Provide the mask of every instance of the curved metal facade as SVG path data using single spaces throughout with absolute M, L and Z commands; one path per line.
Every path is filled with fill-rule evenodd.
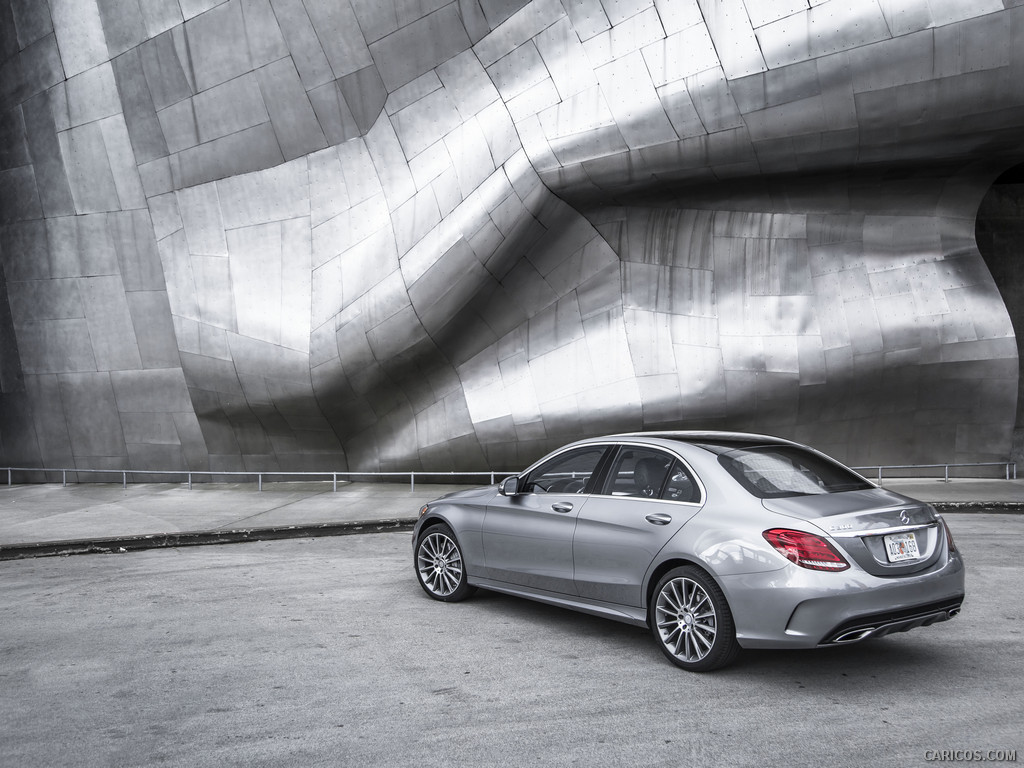
M 853 464 L 1002 459 L 1010 452 L 1018 388 L 1017 346 L 1007 309 L 975 243 L 975 214 L 993 179 L 1024 158 L 1024 8 L 1004 9 L 1002 1 L 772 0 L 415 0 L 0 0 L 0 249 L 5 287 L 0 304 L 0 438 L 6 463 L 55 466 L 213 469 L 396 469 L 515 468 L 570 438 L 619 429 L 721 427 L 768 431 L 810 442 Z

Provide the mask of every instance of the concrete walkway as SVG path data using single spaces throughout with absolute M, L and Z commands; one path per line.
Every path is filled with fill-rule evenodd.
M 342 483 L 334 493 L 330 483 L 265 483 L 261 492 L 254 484 L 197 484 L 191 490 L 182 484 L 82 484 L 63 486 L 56 484 L 0 486 L 0 559 L 43 555 L 85 553 L 250 540 L 410 529 L 422 504 L 450 491 L 468 486 L 420 484 L 413 491 L 408 484 L 368 483 Z M 1024 480 L 954 479 L 947 483 L 940 480 L 885 480 L 883 486 L 933 504 L 944 510 L 1024 511 Z

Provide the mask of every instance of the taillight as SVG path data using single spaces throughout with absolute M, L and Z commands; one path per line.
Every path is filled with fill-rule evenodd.
M 940 518 L 941 524 L 945 532 L 948 547 L 948 551 L 951 553 L 957 551 L 955 543 L 948 525 L 944 519 Z
M 841 571 L 850 568 L 849 564 L 832 545 L 820 536 L 800 531 L 776 528 L 764 531 L 763 536 L 778 552 L 795 564 L 804 568 L 821 571 Z

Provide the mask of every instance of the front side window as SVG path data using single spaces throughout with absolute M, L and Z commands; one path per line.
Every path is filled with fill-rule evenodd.
M 872 486 L 846 468 L 817 454 L 796 446 L 771 445 L 741 448 L 705 446 L 719 454 L 719 462 L 747 491 L 760 498 L 775 498 L 834 493 L 868 489 Z
M 541 465 L 530 473 L 524 486 L 524 492 L 541 493 L 583 493 L 606 450 L 604 445 L 573 450 L 559 455 Z
M 686 468 L 676 459 L 664 453 L 650 449 L 623 447 L 614 461 L 605 486 L 605 493 L 610 495 L 665 499 L 675 501 L 694 502 L 699 500 L 699 489 Z

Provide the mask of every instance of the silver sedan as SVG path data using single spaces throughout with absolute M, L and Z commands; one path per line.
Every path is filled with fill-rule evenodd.
M 949 619 L 958 613 L 964 597 L 964 566 L 946 524 L 929 505 L 875 486 L 849 469 L 811 448 L 774 437 L 724 432 L 665 432 L 617 435 L 590 439 L 566 445 L 500 485 L 451 493 L 422 507 L 413 538 L 415 572 L 422 587 L 434 599 L 452 603 L 469 597 L 477 586 L 650 628 L 665 656 L 678 667 L 705 672 L 729 664 L 742 648 L 808 648 L 852 643 Z

